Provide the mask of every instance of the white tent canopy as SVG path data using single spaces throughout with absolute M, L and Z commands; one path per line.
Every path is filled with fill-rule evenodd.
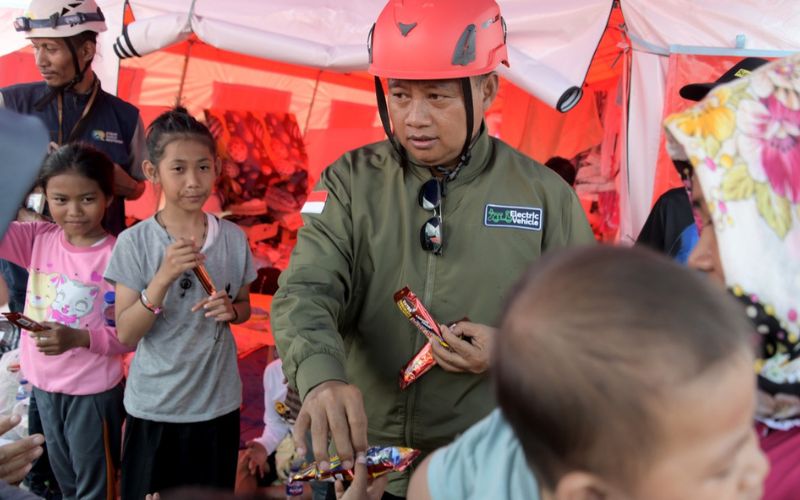
M 751 56 L 777 56 L 800 50 L 800 4 L 793 0 L 673 0 L 657 2 L 650 0 L 623 0 L 621 4 L 629 34 L 633 41 L 633 54 L 628 115 L 627 135 L 624 139 L 627 153 L 623 160 L 621 183 L 621 205 L 620 236 L 623 241 L 632 241 L 638 234 L 649 212 L 653 193 L 654 176 L 662 130 L 662 115 L 669 53 L 688 53 Z
M 126 56 L 143 55 L 185 38 L 193 31 L 203 42 L 218 48 L 272 60 L 336 71 L 364 70 L 368 63 L 366 44 L 368 33 L 384 2 L 380 0 L 350 0 L 346 2 L 318 0 L 257 2 L 250 0 L 235 0 L 222 3 L 218 0 L 185 0 L 167 3 L 156 0 L 131 1 L 137 20 L 118 41 L 118 54 Z M 612 6 L 608 0 L 565 0 L 536 9 L 536 15 L 532 17 L 529 0 L 508 0 L 500 2 L 509 27 L 510 58 L 515 62 L 504 74 L 508 79 L 552 106 L 566 109 L 575 103 L 593 55 L 605 27 Z
M 383 5 L 384 0 L 272 0 L 268 2 L 256 0 L 130 0 L 130 4 L 137 20 L 130 25 L 125 36 L 120 36 L 117 51 L 120 55 L 143 55 L 183 40 L 193 33 L 202 41 L 217 48 L 277 61 L 337 71 L 349 71 L 366 68 L 368 61 L 366 46 L 369 31 Z M 531 0 L 505 0 L 500 2 L 508 25 L 512 68 L 503 74 L 511 81 L 552 106 L 574 103 L 606 24 L 611 8 L 610 0 L 562 0 L 558 2 L 540 2 L 533 10 Z M 0 0 L 0 56 L 25 46 L 25 40 L 10 28 L 12 18 L 20 14 L 27 0 Z M 110 33 L 116 38 L 122 31 L 122 0 L 97 0 L 106 15 Z
M 277 61 L 337 71 L 367 68 L 367 33 L 386 0 L 129 0 L 136 21 L 122 33 L 124 0 L 97 0 L 106 15 L 109 31 L 100 38 L 100 55 L 95 66 L 106 88 L 114 89 L 118 62 L 113 46 L 120 55 L 145 55 L 195 34 L 201 41 L 221 49 Z M 621 176 L 621 237 L 624 242 L 634 238 L 649 212 L 659 145 L 667 65 L 669 52 L 693 51 L 709 53 L 731 49 L 742 55 L 773 55 L 800 49 L 800 8 L 794 0 L 678 0 L 620 0 L 633 52 L 624 83 L 629 90 L 627 117 L 622 126 L 623 151 Z M 549 105 L 568 107 L 579 95 L 574 91 L 581 88 L 613 5 L 613 0 L 498 0 L 507 22 L 511 68 L 502 72 L 505 77 Z M 26 46 L 26 40 L 11 27 L 13 18 L 20 15 L 28 0 L 0 0 L 0 56 Z

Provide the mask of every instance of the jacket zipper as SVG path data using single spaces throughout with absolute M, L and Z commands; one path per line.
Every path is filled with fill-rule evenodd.
M 418 388 L 415 383 L 410 389 L 414 392 L 408 400 L 407 416 L 405 430 L 405 440 L 408 447 L 416 447 L 413 438 L 415 411 L 418 398 L 420 397 Z M 430 310 L 434 287 L 434 278 L 436 267 L 436 262 L 437 256 L 430 252 L 427 257 L 426 276 L 422 299 L 424 305 Z M 428 341 L 424 340 L 420 346 L 414 349 L 415 353 Z M 420 338 L 425 339 L 420 334 Z

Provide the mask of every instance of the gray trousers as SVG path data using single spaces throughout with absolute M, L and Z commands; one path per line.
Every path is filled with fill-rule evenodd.
M 121 453 L 121 432 L 125 414 L 123 404 L 124 384 L 120 384 L 110 390 L 93 395 L 77 396 L 47 392 L 34 387 L 35 396 L 40 414 L 51 465 L 62 492 L 64 500 L 104 500 L 116 498 L 116 483 Z

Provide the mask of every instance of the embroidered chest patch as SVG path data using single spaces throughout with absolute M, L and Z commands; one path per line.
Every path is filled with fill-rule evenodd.
M 105 131 L 97 129 L 92 131 L 92 138 L 97 141 L 112 143 L 117 144 L 124 144 L 122 140 L 117 132 L 109 131 Z
M 522 229 L 537 231 L 541 231 L 543 226 L 543 209 L 536 207 L 508 206 L 504 205 L 487 204 L 485 208 L 484 221 L 484 225 L 488 227 L 500 227 Z

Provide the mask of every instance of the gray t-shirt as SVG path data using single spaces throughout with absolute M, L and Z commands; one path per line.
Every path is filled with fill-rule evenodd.
M 241 383 L 238 371 L 236 346 L 229 324 L 204 317 L 203 311 L 191 312 L 191 307 L 204 297 L 206 293 L 190 270 L 171 285 L 163 303 L 163 311 L 156 319 L 151 329 L 139 342 L 131 365 L 124 398 L 124 405 L 129 415 L 146 420 L 177 423 L 207 421 L 237 410 L 241 403 Z M 109 282 L 122 284 L 135 291 L 145 289 L 159 267 L 168 245 L 172 243 L 165 229 L 151 217 L 124 231 L 118 237 L 105 277 Z M 224 289 L 234 298 L 241 288 L 255 280 L 256 274 L 246 236 L 240 228 L 229 221 L 221 220 L 215 240 L 204 250 L 206 268 L 217 289 Z

